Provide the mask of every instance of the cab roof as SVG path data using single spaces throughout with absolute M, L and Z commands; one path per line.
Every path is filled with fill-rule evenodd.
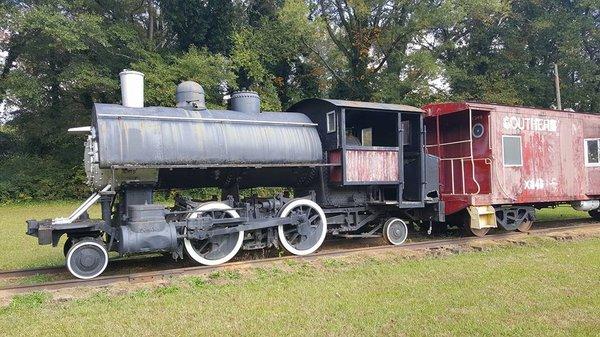
M 425 111 L 419 108 L 407 105 L 382 103 L 367 102 L 344 100 L 317 98 L 313 98 L 309 99 L 305 99 L 291 106 L 287 111 L 297 111 L 303 109 L 305 109 L 311 105 L 317 105 L 328 104 L 336 108 L 371 110 L 394 112 L 406 112 L 425 113 Z

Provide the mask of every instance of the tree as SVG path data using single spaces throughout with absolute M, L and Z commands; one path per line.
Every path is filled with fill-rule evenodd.
M 236 88 L 236 78 L 232 62 L 224 56 L 210 53 L 205 49 L 199 49 L 192 46 L 186 53 L 161 55 L 157 53 L 146 53 L 143 60 L 132 64 L 132 68 L 145 73 L 145 101 L 147 105 L 164 106 L 175 106 L 175 92 L 177 84 L 187 80 L 196 81 L 202 85 L 206 94 L 206 103 L 209 108 L 223 108 L 222 99 L 223 94 L 222 87 Z
M 526 0 L 507 3 L 492 13 L 465 16 L 455 24 L 440 30 L 438 36 L 444 45 L 440 56 L 446 67 L 452 95 L 456 99 L 467 99 L 509 104 L 517 104 L 546 107 L 555 104 L 553 75 L 553 63 L 559 64 L 562 83 L 563 106 L 579 110 L 600 111 L 600 5 L 593 1 L 566 2 L 553 0 Z
M 231 57 L 238 69 L 238 83 L 240 87 L 247 88 L 257 91 L 261 94 L 264 109 L 279 110 L 284 106 L 288 106 L 302 98 L 320 96 L 323 87 L 321 66 L 309 57 L 310 51 L 307 47 L 306 41 L 312 42 L 315 33 L 311 23 L 308 19 L 309 10 L 302 0 L 288 0 L 282 2 L 280 7 L 274 15 L 272 8 L 268 6 L 266 11 L 258 12 L 251 6 L 249 10 L 253 17 L 249 22 L 248 27 L 242 28 L 235 34 L 233 51 Z M 252 4 L 267 3 L 273 6 L 274 1 L 257 1 Z
M 57 153 L 56 148 L 64 149 L 59 154 L 67 161 L 79 156 L 70 150 L 77 148 L 80 141 L 66 135 L 66 129 L 70 126 L 85 125 L 89 123 L 89 111 L 94 101 L 116 101 L 118 90 L 117 74 L 122 69 L 126 68 L 136 56 L 140 48 L 136 31 L 126 24 L 110 22 L 103 16 L 90 11 L 89 7 L 78 3 L 73 5 L 41 1 L 34 5 L 18 4 L 7 9 L 9 14 L 1 25 L 8 28 L 11 33 L 10 39 L 3 42 L 0 49 L 9 51 L 2 75 L 1 93 L 8 105 L 17 109 L 11 123 L 23 133 L 27 151 L 40 156 Z
M 93 1 L 64 2 L 48 1 L 27 2 L 12 2 L 3 6 L 4 14 L 0 19 L 0 27 L 9 32 L 9 38 L 0 42 L 0 49 L 9 52 L 0 75 L 0 100 L 5 102 L 12 111 L 13 118 L 6 127 L 10 134 L 10 149 L 0 148 L 0 170 L 2 174 L 0 188 L 0 199 L 24 199 L 32 197 L 59 197 L 80 195 L 85 189 L 85 185 L 81 184 L 82 171 L 81 167 L 82 139 L 67 133 L 67 128 L 75 126 L 89 125 L 92 102 L 119 102 L 118 73 L 139 58 L 143 42 L 140 38 L 138 27 L 131 21 L 132 13 L 125 19 L 117 19 L 105 12 Z
M 228 55 L 232 47 L 232 38 L 236 8 L 231 0 L 160 0 L 160 7 L 164 17 L 175 36 L 176 41 L 180 51 L 186 51 L 192 45 L 197 47 L 206 48 L 213 53 L 220 53 L 224 55 Z
M 278 13 L 283 4 L 284 0 L 250 0 L 247 8 L 248 16 L 248 26 L 257 28 L 264 24 L 264 21 L 272 21 L 277 19 Z
M 427 34 L 429 20 L 437 11 L 435 1 L 419 0 L 358 0 L 354 1 L 338 0 L 319 0 L 314 2 L 316 13 L 323 21 L 329 38 L 333 43 L 344 62 L 338 63 L 329 61 L 327 55 L 318 55 L 335 79 L 334 96 L 368 101 L 373 99 L 378 88 L 379 76 L 387 69 L 394 69 L 390 73 L 404 72 L 405 61 L 414 46 L 418 43 L 418 38 Z M 396 74 L 398 79 L 401 74 Z

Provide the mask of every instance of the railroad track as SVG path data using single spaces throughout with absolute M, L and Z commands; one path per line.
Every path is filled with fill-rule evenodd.
M 111 270 L 120 269 L 127 267 L 135 268 L 136 267 L 141 267 L 151 265 L 172 265 L 173 261 L 170 257 L 158 256 L 141 256 L 137 257 L 119 258 L 110 260 Z M 59 266 L 57 267 L 46 267 L 14 270 L 0 271 L 0 280 L 42 275 L 56 275 L 68 273 L 64 266 Z
M 290 260 L 307 261 L 324 258 L 350 255 L 355 253 L 383 251 L 432 249 L 441 248 L 447 245 L 462 245 L 477 241 L 494 240 L 513 237 L 534 236 L 542 235 L 549 232 L 599 227 L 600 223 L 587 219 L 571 221 L 579 225 L 555 226 L 533 229 L 527 233 L 515 232 L 502 232 L 488 235 L 482 238 L 476 237 L 457 237 L 406 243 L 400 246 L 383 245 L 343 249 L 322 250 L 314 254 L 306 256 L 288 256 L 232 262 L 216 266 L 181 266 L 174 268 L 113 275 L 101 276 L 90 280 L 68 279 L 36 284 L 25 284 L 11 285 L 0 288 L 0 297 L 21 293 L 45 290 L 54 290 L 84 286 L 88 287 L 103 286 L 121 282 L 138 283 L 169 279 L 176 276 L 189 275 L 201 275 L 223 270 L 267 266 L 277 262 Z M 65 274 L 65 267 L 53 267 L 6 271 L 0 272 L 0 279 L 6 279 L 40 275 L 46 275 Z M 138 259 L 122 259 L 114 260 L 110 263 L 129 263 L 133 261 L 141 266 L 148 265 L 152 258 L 140 258 Z M 548 224 L 558 222 L 548 220 Z

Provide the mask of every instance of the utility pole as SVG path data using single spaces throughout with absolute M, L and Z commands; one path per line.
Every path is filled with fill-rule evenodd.
M 559 76 L 557 63 L 554 63 L 555 86 L 556 94 L 557 110 L 562 110 L 561 98 L 560 85 L 560 80 Z

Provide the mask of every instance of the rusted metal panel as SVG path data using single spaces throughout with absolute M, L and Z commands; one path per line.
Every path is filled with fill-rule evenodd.
M 246 113 L 234 111 L 201 110 L 196 111 L 179 108 L 150 107 L 142 108 L 129 108 L 118 105 L 106 104 L 96 104 L 94 108 L 93 121 L 97 136 L 100 167 L 107 168 L 114 165 L 158 165 L 162 167 L 171 165 L 244 164 L 277 164 L 318 163 L 322 161 L 322 147 L 315 125 L 305 115 L 297 113 Z
M 472 205 L 528 204 L 596 199 L 600 196 L 600 167 L 587 167 L 585 163 L 584 138 L 600 138 L 600 115 L 562 111 L 473 103 L 444 103 L 427 105 L 423 108 L 428 112 L 426 120 L 428 128 L 427 147 L 429 152 L 442 158 L 440 177 L 442 185 L 442 197 L 446 202 L 447 214 L 453 213 Z M 503 140 L 506 136 L 520 139 L 522 162 L 518 165 L 505 165 L 504 160 Z M 478 123 L 484 127 L 485 133 L 479 138 L 472 138 L 473 126 Z M 473 118 L 469 122 L 469 111 Z M 447 158 L 466 158 L 452 160 Z
M 581 115 L 556 111 L 509 107 L 499 107 L 491 113 L 493 124 L 493 164 L 498 173 L 497 177 L 494 181 L 493 194 L 493 203 L 526 203 L 567 201 L 588 199 L 584 183 L 586 174 L 583 150 L 582 126 L 584 121 L 581 117 L 589 118 L 594 116 L 588 115 Z M 502 144 L 502 136 L 513 136 L 520 137 L 522 145 L 522 156 L 523 160 L 521 166 L 505 166 L 503 160 L 504 150 Z
M 359 150 L 347 150 L 345 164 L 346 180 L 349 182 L 398 182 L 398 150 L 379 150 L 361 149 Z
M 343 179 L 342 168 L 341 166 L 342 162 L 342 151 L 340 150 L 328 151 L 328 163 L 340 166 L 336 166 L 330 167 L 329 172 L 329 181 L 336 183 L 341 183 Z

